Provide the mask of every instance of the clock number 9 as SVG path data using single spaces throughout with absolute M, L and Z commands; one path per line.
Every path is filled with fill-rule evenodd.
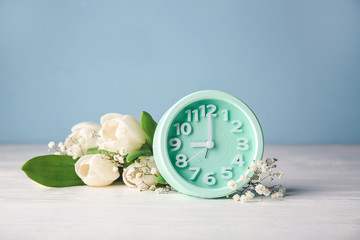
M 184 154 L 178 154 L 176 157 L 176 161 L 175 165 L 180 168 L 183 168 L 187 166 L 188 165 L 187 158 Z
M 179 149 L 181 146 L 181 140 L 178 138 L 172 138 L 170 139 L 169 140 L 169 144 L 172 148 L 171 147 L 171 151 L 175 151 Z
M 247 138 L 240 138 L 236 139 L 238 140 L 238 145 L 237 149 L 244 151 L 249 149 L 248 140 Z
M 214 172 L 211 172 L 207 173 L 204 177 L 204 181 L 206 185 L 214 185 L 216 182 L 216 180 L 214 176 L 210 176 L 212 175 L 216 175 L 215 174 Z

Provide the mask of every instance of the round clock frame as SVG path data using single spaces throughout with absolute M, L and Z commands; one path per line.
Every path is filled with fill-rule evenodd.
M 207 187 L 206 188 L 198 186 L 184 179 L 175 168 L 170 158 L 168 146 L 168 138 L 169 132 L 174 120 L 182 110 L 191 104 L 203 100 L 210 100 L 208 101 L 219 100 L 231 104 L 234 108 L 240 111 L 250 124 L 250 128 L 253 134 L 253 150 L 252 159 L 258 160 L 262 159 L 264 145 L 263 142 L 263 135 L 261 127 L 257 118 L 251 109 L 241 100 L 225 92 L 214 90 L 205 90 L 190 94 L 181 99 L 168 110 L 160 120 L 155 132 L 153 144 L 154 154 L 154 158 L 159 171 L 164 178 L 173 188 L 182 193 L 193 196 L 205 198 L 215 198 L 227 196 L 235 192 L 225 185 L 225 186 L 215 188 Z M 247 175 L 247 180 L 244 181 L 239 178 L 234 180 L 237 184 L 239 189 L 248 183 L 254 173 L 246 168 L 243 175 Z M 251 164 L 251 161 L 247 161 L 245 168 Z

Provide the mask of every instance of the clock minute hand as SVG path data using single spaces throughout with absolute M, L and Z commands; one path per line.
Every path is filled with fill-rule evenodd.
M 212 115 L 209 113 L 207 114 L 208 124 L 208 137 L 207 141 L 210 142 L 212 142 L 212 118 L 211 120 Z
M 188 162 L 192 160 L 207 148 L 204 147 L 203 149 L 198 152 L 192 157 L 188 160 L 186 161 Z

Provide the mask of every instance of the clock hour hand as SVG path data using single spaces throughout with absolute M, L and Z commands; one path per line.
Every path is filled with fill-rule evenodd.
M 206 147 L 207 143 L 205 142 L 191 142 L 190 145 L 192 147 Z

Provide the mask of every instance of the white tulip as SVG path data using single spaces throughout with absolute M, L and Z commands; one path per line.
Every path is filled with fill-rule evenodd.
M 110 113 L 101 117 L 101 129 L 99 133 L 100 137 L 98 141 L 99 149 L 106 150 L 111 152 L 115 152 L 123 154 L 125 152 L 129 153 L 136 150 L 139 150 L 146 141 L 145 136 L 140 126 L 139 121 L 135 118 L 129 115 L 123 115 L 115 113 Z
M 117 167 L 116 163 L 109 159 L 106 155 L 102 154 L 92 154 L 90 155 L 86 155 L 80 158 L 75 165 L 75 170 L 77 174 L 82 180 L 86 184 L 90 186 L 104 186 L 109 185 L 118 178 L 120 177 L 119 171 L 112 171 Z
M 86 154 L 88 149 L 91 148 L 97 147 L 97 142 L 99 137 L 98 132 L 100 129 L 100 125 L 92 122 L 82 122 L 76 125 L 71 128 L 72 133 L 66 138 L 64 145 L 64 150 L 66 150 L 67 155 L 73 156 L 74 160 L 75 159 L 82 156 Z
M 151 186 L 156 184 L 157 176 L 157 175 L 152 173 L 156 171 L 154 170 L 155 168 L 157 173 L 158 171 L 156 167 L 155 162 L 153 157 L 140 157 L 140 158 L 126 168 L 124 168 L 122 176 L 125 184 L 130 187 L 138 188 L 141 190 L 146 190 L 150 188 Z

